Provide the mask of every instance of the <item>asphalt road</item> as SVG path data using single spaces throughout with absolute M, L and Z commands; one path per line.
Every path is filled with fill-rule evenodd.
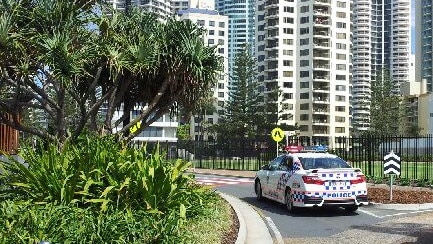
M 230 194 L 250 204 L 268 221 L 268 224 L 275 224 L 277 230 L 283 239 L 292 238 L 306 238 L 329 237 L 342 232 L 350 230 L 362 230 L 385 221 L 404 217 L 413 216 L 420 213 L 417 211 L 403 211 L 384 209 L 379 209 L 371 207 L 361 207 L 356 213 L 349 213 L 342 209 L 323 208 L 317 209 L 300 209 L 296 214 L 289 214 L 284 208 L 282 204 L 269 200 L 258 202 L 255 197 L 253 186 L 252 179 L 241 178 L 222 176 L 196 175 L 197 180 L 210 185 L 214 185 L 217 190 L 224 193 Z

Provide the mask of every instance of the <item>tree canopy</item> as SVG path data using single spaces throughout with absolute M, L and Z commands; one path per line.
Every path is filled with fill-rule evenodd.
M 111 134 L 118 133 L 124 141 L 131 139 L 164 114 L 175 111 L 181 106 L 186 110 L 193 110 L 198 103 L 215 84 L 222 63 L 214 48 L 204 44 L 202 36 L 204 30 L 189 21 L 178 21 L 173 17 L 164 22 L 158 20 L 155 15 L 134 9 L 125 14 L 114 10 L 99 1 L 68 1 L 46 0 L 28 1 L 9 0 L 0 2 L 0 122 L 19 130 L 52 141 L 57 140 L 62 142 L 68 139 L 74 140 L 85 129 Z M 39 127 L 24 119 L 22 115 L 36 110 L 40 111 L 52 125 L 47 128 Z M 141 111 L 130 121 L 124 116 L 113 122 L 113 115 L 118 110 L 122 110 L 124 114 L 129 114 L 138 104 Z M 141 127 L 132 134 L 128 130 L 141 120 Z M 12 115 L 12 119 L 8 119 L 7 114 Z
M 257 126 L 262 125 L 264 120 L 263 101 L 263 96 L 259 92 L 259 84 L 257 80 L 256 62 L 251 53 L 248 45 L 244 45 L 243 49 L 236 55 L 233 76 L 231 79 L 231 83 L 233 87 L 230 91 L 229 95 L 229 99 L 225 108 L 224 113 L 216 126 L 213 128 L 217 133 L 219 137 L 228 137 L 226 136 L 242 138 L 245 136 L 252 136 L 256 134 L 257 130 Z
M 400 119 L 401 115 L 401 97 L 396 91 L 396 86 L 389 74 L 388 70 L 383 70 L 377 73 L 375 79 L 371 83 L 371 88 L 372 92 L 371 97 L 371 108 L 370 113 L 371 119 L 370 132 L 381 135 L 398 135 L 401 121 Z

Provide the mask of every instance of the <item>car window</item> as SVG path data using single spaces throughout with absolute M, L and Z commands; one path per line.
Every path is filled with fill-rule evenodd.
M 316 169 L 321 168 L 325 169 L 340 168 L 351 168 L 351 167 L 347 162 L 340 158 L 336 157 L 337 158 L 325 157 L 299 157 L 299 158 L 304 169 L 308 170 L 309 169 Z
M 288 159 L 289 158 L 286 157 L 282 158 L 282 159 L 279 165 L 278 170 L 285 171 L 289 170 L 288 169 Z
M 284 157 L 285 156 L 280 156 L 276 158 L 272 161 L 271 161 L 270 165 L 269 170 L 275 170 L 279 169 L 280 164 Z

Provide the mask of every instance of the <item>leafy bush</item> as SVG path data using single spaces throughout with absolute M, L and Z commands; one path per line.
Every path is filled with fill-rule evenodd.
M 179 231 L 180 221 L 175 212 L 170 213 L 165 215 L 143 211 L 128 211 L 109 210 L 104 213 L 92 211 L 88 208 L 81 209 L 77 207 L 47 204 L 42 205 L 22 204 L 15 204 L 9 201 L 0 203 L 0 243 L 37 243 L 43 240 L 49 241 L 51 243 L 183 243 L 187 236 Z
M 157 147 L 154 154 L 147 153 L 146 148 L 138 149 L 123 147 L 112 137 L 97 137 L 81 136 L 76 144 L 66 144 L 60 149 L 54 144 L 48 145 L 46 150 L 37 151 L 27 147 L 21 155 L 28 167 L 10 157 L 11 163 L 1 163 L 5 172 L 1 177 L 8 189 L 1 191 L 0 195 L 1 199 L 11 199 L 27 201 L 40 204 L 53 202 L 64 205 L 73 204 L 81 207 L 94 206 L 99 206 L 101 210 L 105 211 L 112 206 L 117 209 L 143 209 L 147 211 L 162 212 L 172 209 L 179 209 L 180 216 L 184 217 L 189 208 L 193 208 L 195 203 L 200 203 L 200 196 L 202 189 L 191 185 L 191 176 L 183 173 L 191 164 L 180 159 L 173 163 L 165 162 Z

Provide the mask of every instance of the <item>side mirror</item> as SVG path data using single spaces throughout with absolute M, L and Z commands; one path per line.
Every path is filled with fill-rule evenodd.
M 270 166 L 269 168 L 269 165 L 263 165 L 261 169 L 264 170 L 269 170 Z

